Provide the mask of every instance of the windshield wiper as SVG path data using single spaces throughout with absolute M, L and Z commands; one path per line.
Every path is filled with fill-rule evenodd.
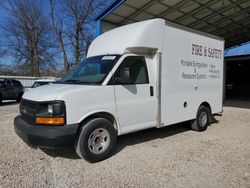
M 69 79 L 67 80 L 62 81 L 62 80 L 56 82 L 56 83 L 61 84 L 67 83 L 65 84 L 70 83 L 76 84 L 91 85 L 98 85 L 98 83 L 94 82 L 78 81 L 80 80 L 71 79 Z
M 81 84 L 82 82 L 78 80 L 72 79 L 68 79 L 70 80 L 65 80 L 61 82 L 64 83 L 68 83 Z

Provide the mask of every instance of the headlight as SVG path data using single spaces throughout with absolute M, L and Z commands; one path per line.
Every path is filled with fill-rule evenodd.
M 65 125 L 66 123 L 66 118 L 65 120 L 66 114 L 65 105 L 63 101 L 54 101 L 52 102 L 40 103 L 37 108 L 37 111 L 35 120 L 36 124 L 41 125 Z
M 48 106 L 48 114 L 53 115 L 53 107 L 50 103 Z

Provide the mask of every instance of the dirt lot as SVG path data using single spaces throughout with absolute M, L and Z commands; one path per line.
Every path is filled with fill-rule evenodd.
M 0 182 L 0 187 L 204 187 L 238 187 L 250 188 L 250 102 L 230 101 L 226 101 L 224 109 L 223 117 L 217 117 L 218 123 L 212 124 L 206 132 L 200 133 L 192 131 L 182 125 L 177 125 L 171 126 L 161 129 L 153 129 L 123 136 L 119 138 L 118 147 L 115 155 L 108 159 L 99 163 L 91 164 L 77 157 L 72 148 L 67 148 L 52 151 L 48 150 L 34 149 L 30 148 L 20 139 L 15 134 L 13 128 L 13 119 L 18 113 L 18 104 L 14 103 L 8 103 L 0 106 Z

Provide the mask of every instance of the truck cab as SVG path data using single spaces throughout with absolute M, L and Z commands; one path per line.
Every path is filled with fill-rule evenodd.
M 87 126 L 82 126 L 89 123 L 94 124 L 97 119 L 101 122 L 98 125 L 114 129 L 108 135 L 109 137 L 101 137 L 100 133 L 94 133 L 92 143 L 88 146 L 98 156 L 108 148 L 103 147 L 105 141 L 101 144 L 95 144 L 97 138 L 102 139 L 107 139 L 107 142 L 111 142 L 111 137 L 128 133 L 156 126 L 157 114 L 157 95 L 155 89 L 155 81 L 153 76 L 151 59 L 146 56 L 133 54 L 129 54 L 121 55 L 114 54 L 110 55 L 100 55 L 87 58 L 73 69 L 72 71 L 61 80 L 52 85 L 48 85 L 35 88 L 25 93 L 20 105 L 20 115 L 15 119 L 16 131 L 25 141 L 34 146 L 45 147 L 60 147 L 65 145 L 74 144 L 79 133 Z M 28 129 L 29 134 L 24 137 L 23 132 Z M 92 155 L 89 160 L 97 160 Z M 83 157 L 81 153 L 78 148 L 78 154 Z M 105 130 L 97 129 L 104 132 Z

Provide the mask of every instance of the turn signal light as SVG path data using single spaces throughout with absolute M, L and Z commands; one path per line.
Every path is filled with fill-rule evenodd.
M 40 124 L 51 125 L 63 125 L 65 123 L 64 118 L 65 117 L 48 117 L 50 118 L 44 117 L 36 117 L 36 124 Z

